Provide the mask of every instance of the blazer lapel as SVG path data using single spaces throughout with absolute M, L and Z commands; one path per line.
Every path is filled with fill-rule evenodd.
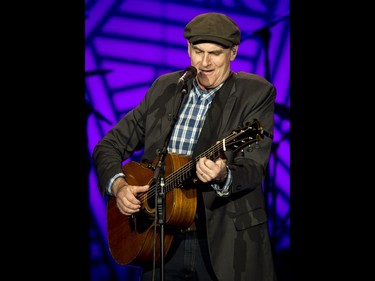
M 201 132 L 193 154 L 193 158 L 200 154 L 215 144 L 218 138 L 221 133 L 221 129 L 224 128 L 229 119 L 229 115 L 234 104 L 234 100 L 232 100 L 230 106 L 227 102 L 229 96 L 232 90 L 234 82 L 233 72 L 223 86 L 218 92 L 215 96 L 212 102 L 211 106 L 209 110 L 203 127 Z

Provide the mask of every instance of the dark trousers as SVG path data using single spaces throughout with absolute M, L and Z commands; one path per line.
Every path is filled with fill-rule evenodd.
M 184 233 L 179 233 L 174 236 L 171 247 L 169 250 L 167 255 L 164 260 L 164 281 L 217 281 L 212 269 L 210 262 L 207 245 L 207 240 L 198 236 L 196 230 Z M 152 267 L 143 268 L 142 281 L 153 281 L 151 280 L 159 281 L 161 280 L 159 263 L 157 266 L 154 274 Z M 152 278 L 155 273 L 154 279 Z

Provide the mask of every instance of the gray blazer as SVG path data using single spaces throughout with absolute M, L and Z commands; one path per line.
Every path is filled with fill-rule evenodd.
M 233 178 L 229 196 L 221 197 L 208 185 L 198 188 L 198 196 L 204 204 L 202 210 L 206 218 L 205 228 L 208 239 L 209 251 L 213 268 L 220 281 L 248 280 L 263 281 L 272 281 L 276 280 L 270 244 L 262 185 L 271 151 L 272 139 L 265 136 L 257 145 L 253 144 L 230 156 L 228 165 L 231 171 Z M 123 117 L 96 146 L 93 153 L 93 158 L 99 181 L 99 185 L 102 195 L 111 177 L 122 171 L 122 163 L 135 151 L 143 149 L 142 161 L 152 163 L 157 155 L 157 150 L 162 147 L 180 100 L 181 93 L 176 89 L 181 72 L 179 71 L 160 76 L 152 85 L 139 105 Z M 206 150 L 236 129 L 244 127 L 256 119 L 260 121 L 263 129 L 272 135 L 274 123 L 274 103 L 276 95 L 275 87 L 263 78 L 257 75 L 243 72 L 233 73 L 213 100 L 194 151 L 193 157 Z M 188 93 L 192 86 L 192 82 L 188 81 Z

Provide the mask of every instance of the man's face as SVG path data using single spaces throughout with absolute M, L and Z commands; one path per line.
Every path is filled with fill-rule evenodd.
M 224 81 L 228 76 L 230 72 L 230 64 L 234 59 L 236 55 L 238 46 L 234 46 L 230 48 L 224 48 L 223 46 L 213 43 L 206 43 L 192 44 L 188 43 L 188 53 L 191 61 L 191 65 L 197 68 L 198 72 L 197 76 L 197 80 L 200 87 L 204 90 L 206 90 L 210 88 L 214 88 Z

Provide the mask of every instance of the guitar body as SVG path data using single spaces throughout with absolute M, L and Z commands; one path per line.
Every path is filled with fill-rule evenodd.
M 142 195 L 142 204 L 140 212 L 132 216 L 128 216 L 121 214 L 117 206 L 115 197 L 110 197 L 107 206 L 107 225 L 109 248 L 112 256 L 116 262 L 123 265 L 137 261 L 152 261 L 154 257 L 154 241 L 155 243 L 155 259 L 160 261 L 160 226 L 157 224 L 156 236 L 154 239 L 155 213 L 155 192 L 155 188 L 151 189 L 153 179 L 154 171 L 146 164 L 132 161 L 123 166 L 123 170 L 127 178 L 127 182 L 131 185 L 143 185 L 150 184 L 150 188 L 147 194 Z M 164 254 L 166 255 L 172 242 L 174 234 L 171 230 L 188 228 L 193 222 L 197 208 L 196 189 L 174 188 L 165 193 L 165 203 Z M 165 178 L 191 160 L 189 157 L 170 153 L 165 157 Z M 154 168 L 157 163 L 153 163 Z

